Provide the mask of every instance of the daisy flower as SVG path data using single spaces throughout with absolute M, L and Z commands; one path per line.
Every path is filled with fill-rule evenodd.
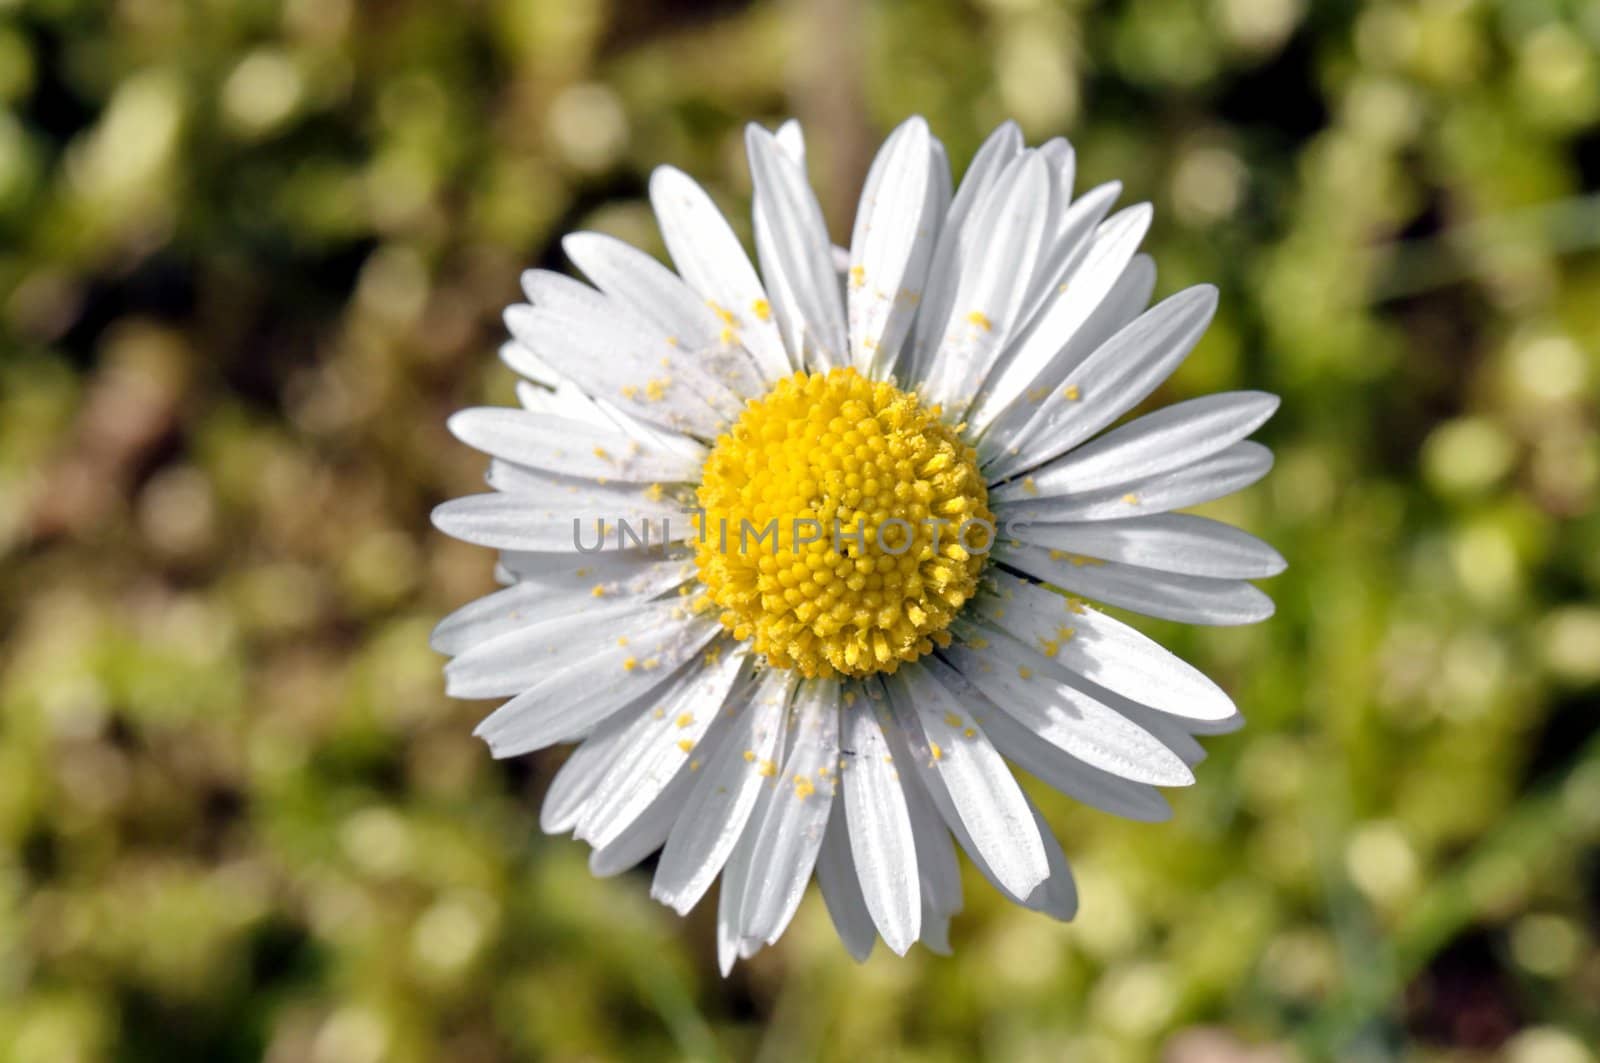
M 440 505 L 433 520 L 447 535 L 498 550 L 502 588 L 445 618 L 434 634 L 452 696 L 508 699 L 476 729 L 497 758 L 577 742 L 548 789 L 540 824 L 589 842 L 596 875 L 618 874 L 659 850 L 651 894 L 682 914 L 701 902 L 718 876 L 717 937 L 722 971 L 784 933 L 814 873 L 841 940 L 861 960 L 880 937 L 898 954 L 917 941 L 942 952 L 962 897 L 957 848 L 1007 897 L 1060 920 L 1074 916 L 1076 891 L 1061 848 L 1012 769 L 1107 812 L 1150 822 L 1170 815 L 1158 787 L 1188 785 L 1203 754 L 1195 736 L 1234 729 L 1241 719 L 1227 695 L 1198 671 L 1090 602 L 1169 620 L 1222 626 L 1266 619 L 1273 605 L 1250 581 L 1285 567 L 1272 547 L 1225 524 L 1175 511 L 1239 491 L 1269 471 L 1271 452 L 1246 438 L 1275 411 L 1273 395 L 1239 391 L 1183 401 L 1116 425 L 1168 377 L 1200 338 L 1217 305 L 1215 288 L 1197 285 L 1149 307 L 1156 269 L 1137 249 L 1152 219 L 1145 203 L 1113 212 L 1117 182 L 1074 194 L 1074 151 L 1064 139 L 1027 149 L 1014 123 L 990 135 L 955 189 L 943 146 L 916 117 L 891 134 L 869 170 L 848 250 L 833 247 L 806 175 L 799 127 L 747 130 L 757 270 L 707 193 L 677 169 L 657 169 L 649 194 L 676 271 L 607 235 L 573 233 L 562 246 L 589 283 L 536 269 L 521 278 L 528 302 L 509 307 L 503 359 L 519 376 L 520 409 L 465 409 L 449 421 L 458 439 L 490 456 L 487 492 Z

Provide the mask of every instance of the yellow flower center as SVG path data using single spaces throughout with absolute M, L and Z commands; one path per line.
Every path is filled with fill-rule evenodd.
M 912 395 L 842 368 L 825 374 L 795 373 L 749 404 L 730 432 L 719 437 L 703 468 L 696 564 L 710 602 L 721 608 L 720 620 L 737 638 L 746 639 L 776 667 L 794 668 L 809 676 L 885 673 L 949 643 L 946 626 L 974 592 L 993 534 L 993 519 L 974 451 Z

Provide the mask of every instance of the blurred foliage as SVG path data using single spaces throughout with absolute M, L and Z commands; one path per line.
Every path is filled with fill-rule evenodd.
M 0 0 L 0 1059 L 311 1061 L 720 1058 L 1233 1060 L 1402 1059 L 1583 1063 L 1600 1040 L 1600 146 L 1600 6 L 1581 0 L 1130 0 L 887 0 L 883 3 L 489 0 L 433 5 L 406 0 Z M 1279 545 L 1293 567 L 1271 585 L 1280 615 L 1250 630 L 1151 628 L 1229 688 L 1252 725 L 1221 740 L 1169 825 L 1138 825 L 1045 799 L 1081 879 L 1082 914 L 1066 927 L 1008 906 L 974 875 L 950 960 L 920 952 L 852 965 L 813 895 L 786 939 L 724 981 L 715 974 L 710 914 L 680 920 L 648 900 L 644 877 L 592 881 L 581 844 L 538 834 L 535 809 L 560 752 L 496 764 L 468 732 L 486 706 L 447 702 L 425 636 L 435 618 L 489 586 L 490 557 L 430 531 L 429 506 L 479 483 L 481 461 L 443 432 L 448 410 L 510 397 L 510 375 L 492 357 L 522 266 L 560 265 L 559 234 L 591 226 L 661 249 L 642 197 L 650 166 L 669 161 L 703 177 L 738 217 L 748 198 L 739 127 L 796 113 L 808 121 L 816 181 L 841 236 L 870 143 L 909 112 L 925 113 L 961 166 L 992 124 L 1014 115 L 1032 139 L 1071 135 L 1085 183 L 1116 178 L 1158 208 L 1151 248 L 1167 291 L 1208 278 L 1225 292 L 1217 325 L 1161 398 L 1243 385 L 1283 393 L 1272 478 L 1217 510 Z

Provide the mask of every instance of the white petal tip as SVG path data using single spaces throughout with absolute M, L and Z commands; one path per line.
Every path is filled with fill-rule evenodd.
M 908 939 L 896 940 L 892 940 L 884 938 L 885 945 L 897 956 L 904 956 L 915 943 L 918 939 L 918 935 L 914 935 Z
M 649 181 L 649 195 L 654 200 L 671 194 L 686 187 L 697 187 L 693 181 L 687 174 L 675 167 L 666 164 L 655 168 L 651 173 Z
M 1037 858 L 1009 868 L 991 867 L 995 882 L 1014 897 L 1024 899 L 1033 895 L 1049 879 L 1050 871 L 1041 845 Z
M 491 738 L 480 735 L 475 735 L 485 743 L 493 759 L 498 760 L 506 759 L 517 754 L 514 750 L 502 744 L 498 744 Z
M 652 888 L 651 897 L 672 910 L 680 917 L 686 917 L 694 907 L 698 898 L 689 898 L 676 891 L 659 891 Z

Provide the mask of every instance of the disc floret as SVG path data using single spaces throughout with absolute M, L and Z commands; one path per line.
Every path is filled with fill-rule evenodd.
M 950 642 L 946 627 L 974 592 L 993 536 L 993 519 L 974 450 L 931 408 L 887 382 L 869 380 L 850 368 L 822 373 L 797 373 L 778 382 L 763 398 L 750 402 L 734 426 L 719 438 L 705 464 L 698 494 L 700 534 L 695 555 L 707 602 L 719 608 L 722 625 L 777 667 L 792 668 L 808 676 L 885 674 Z

